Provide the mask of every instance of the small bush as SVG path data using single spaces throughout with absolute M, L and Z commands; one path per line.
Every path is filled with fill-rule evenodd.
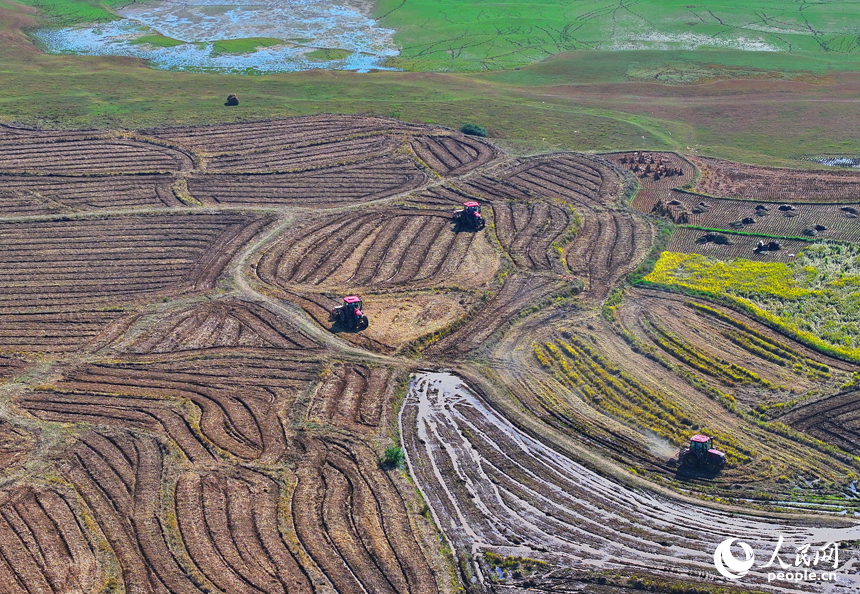
M 389 469 L 401 467 L 404 461 L 404 456 L 400 447 L 394 446 L 389 446 L 385 451 L 383 455 L 380 459 L 380 465 L 384 468 Z
M 476 124 L 467 123 L 462 126 L 460 130 L 462 132 L 465 134 L 477 136 L 482 137 L 487 137 L 488 134 L 485 128 Z

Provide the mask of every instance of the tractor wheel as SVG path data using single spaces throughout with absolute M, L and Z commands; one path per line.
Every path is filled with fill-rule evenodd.
M 363 316 L 359 319 L 358 324 L 358 329 L 364 329 L 368 327 L 369 323 L 367 316 Z
M 355 317 L 356 316 L 350 316 L 349 320 L 348 325 L 350 329 L 355 329 L 357 325 L 357 321 Z
M 683 460 L 683 464 L 688 467 L 693 468 L 699 465 L 699 460 L 697 456 L 693 452 L 689 452 L 684 455 Z

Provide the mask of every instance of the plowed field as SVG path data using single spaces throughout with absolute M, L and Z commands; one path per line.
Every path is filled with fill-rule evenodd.
M 860 173 L 854 171 L 833 169 L 819 170 L 797 170 L 761 167 L 702 157 L 689 157 L 701 172 L 701 176 L 694 187 L 694 191 L 713 196 L 739 198 L 747 200 L 767 200 L 783 202 L 849 202 L 855 200 L 860 190 Z
M 858 436 L 854 365 L 824 357 L 746 316 L 707 301 L 625 286 L 624 277 L 646 259 L 658 234 L 650 214 L 627 207 L 635 183 L 618 153 L 605 159 L 567 152 L 512 159 L 484 140 L 437 128 L 363 116 L 323 116 L 194 128 L 51 132 L 0 127 L 0 271 L 0 593 L 406 594 L 549 591 L 736 590 L 713 569 L 713 547 L 724 538 L 741 538 L 763 557 L 782 534 L 788 547 L 839 539 L 848 557 L 860 531 L 851 520 L 858 498 L 847 480 L 859 467 L 848 451 Z M 695 431 L 711 431 L 730 458 L 723 473 L 687 472 L 676 464 L 677 447 Z M 852 219 L 840 204 L 798 204 L 791 225 L 837 215 L 823 235 L 853 242 Z M 681 174 L 638 179 L 645 192 L 688 195 L 672 188 L 695 179 L 692 164 L 680 156 L 656 155 Z M 329 310 L 351 292 L 362 296 L 370 327 L 352 332 L 327 318 Z M 452 210 L 473 199 L 481 205 L 486 227 L 475 231 L 453 221 Z M 711 199 L 709 225 L 733 218 L 736 201 Z M 794 592 L 793 584 L 768 584 L 759 572 L 742 584 L 771 592 Z M 750 503 L 798 514 L 813 505 L 816 520 L 752 509 Z M 788 239 L 770 258 L 785 257 L 806 243 Z M 844 571 L 836 588 L 857 589 L 856 575 Z M 683 227 L 672 240 L 692 242 L 699 231 Z M 396 466 L 405 453 L 413 482 Z M 754 224 L 780 218 L 774 208 Z M 415 371 L 425 366 L 459 373 Z

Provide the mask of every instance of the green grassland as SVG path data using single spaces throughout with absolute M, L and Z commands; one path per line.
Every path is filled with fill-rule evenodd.
M 792 263 L 765 263 L 739 259 L 732 262 L 722 262 L 697 254 L 663 253 L 655 268 L 644 280 L 657 285 L 706 293 L 726 298 L 742 308 L 822 351 L 860 362 L 860 252 L 860 246 L 832 243 L 819 243 L 804 249 Z
M 249 53 L 254 51 L 259 48 L 271 47 L 285 43 L 281 40 L 272 38 L 243 38 L 241 39 L 234 39 L 217 41 L 213 43 L 212 54 L 234 54 Z
M 133 40 L 129 43 L 136 44 L 148 44 L 157 47 L 173 47 L 181 45 L 185 42 L 167 37 L 160 34 L 153 34 L 149 35 L 144 35 Z
M 633 1 L 601 0 L 542 0 L 538 2 L 464 2 L 460 0 L 379 0 L 377 11 L 381 24 L 397 31 L 396 39 L 404 50 L 392 63 L 409 70 L 469 70 L 508 69 L 543 60 L 552 55 L 579 50 L 721 48 L 764 50 L 795 53 L 856 55 L 860 50 L 856 32 L 851 28 L 860 16 L 860 3 L 851 1 L 814 3 L 779 0 L 724 0 L 695 5 L 686 0 Z

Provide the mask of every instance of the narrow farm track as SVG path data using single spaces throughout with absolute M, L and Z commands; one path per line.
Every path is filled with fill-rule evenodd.
M 325 115 L 272 121 L 135 131 L 44 131 L 0 126 L 0 543 L 0 591 L 18 594 L 294 594 L 436 594 L 543 591 L 619 592 L 637 588 L 633 576 L 658 577 L 693 592 L 715 587 L 712 549 L 721 538 L 740 537 L 763 556 L 778 531 L 793 544 L 809 538 L 860 539 L 851 521 L 754 514 L 743 504 L 721 507 L 682 497 L 666 487 L 765 504 L 768 468 L 837 485 L 853 467 L 849 455 L 786 437 L 729 412 L 708 385 L 745 407 L 774 404 L 765 415 L 838 446 L 857 437 L 855 392 L 839 390 L 855 367 L 823 357 L 751 320 L 705 301 L 636 290 L 598 316 L 607 297 L 645 258 L 657 237 L 653 220 L 627 206 L 635 182 L 616 154 L 602 157 L 565 153 L 513 158 L 484 140 L 446 129 L 376 117 Z M 676 420 L 685 436 L 695 421 L 719 429 L 734 460 L 721 476 L 683 476 L 662 449 Z M 329 309 L 352 292 L 360 295 L 371 326 L 355 332 L 329 320 Z M 639 176 L 643 189 L 668 193 L 695 178 L 694 164 L 677 155 L 661 155 L 682 173 L 658 180 Z M 474 231 L 452 220 L 452 210 L 473 199 L 481 205 L 486 227 Z M 396 468 L 397 425 L 414 483 Z M 783 384 L 795 387 L 799 402 L 778 418 L 775 407 L 789 398 Z M 850 242 L 850 212 L 831 231 Z M 746 584 L 775 593 L 794 589 L 760 583 L 760 575 Z M 456 368 L 471 386 L 451 375 L 416 369 Z M 713 374 L 703 374 L 701 360 L 715 362 Z M 784 512 L 802 509 L 789 501 L 777 503 Z M 853 573 L 841 591 L 857 588 Z

